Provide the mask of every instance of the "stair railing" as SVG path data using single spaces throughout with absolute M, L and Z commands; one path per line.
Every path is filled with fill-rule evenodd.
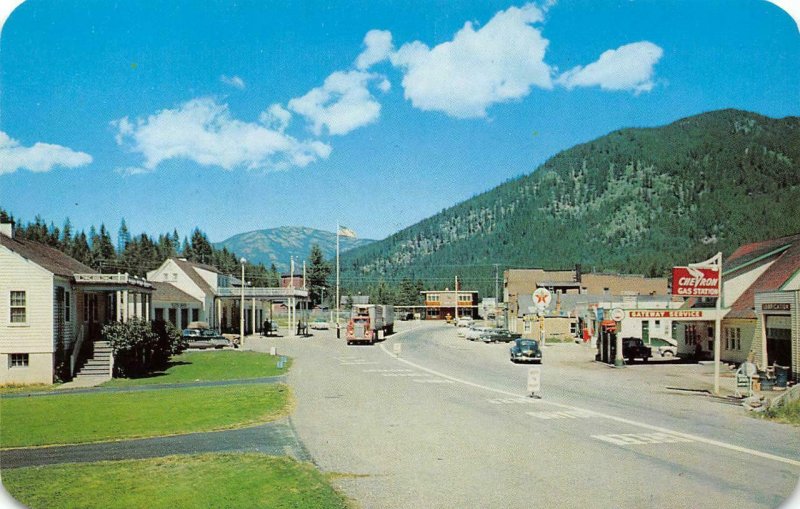
M 78 360 L 85 337 L 84 325 L 80 325 L 78 329 L 77 338 L 76 342 L 73 346 L 72 352 L 70 356 L 70 376 L 74 378 L 76 365 Z

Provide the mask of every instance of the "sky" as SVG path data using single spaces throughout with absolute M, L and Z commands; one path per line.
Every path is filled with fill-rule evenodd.
M 198 226 L 215 242 L 246 231 L 290 225 L 332 230 L 344 224 L 363 238 L 380 239 L 517 176 L 530 173 L 555 153 L 620 128 L 657 126 L 706 111 L 734 107 L 774 117 L 800 116 L 800 28 L 778 5 L 762 0 L 564 0 L 533 2 L 482 1 L 223 1 L 27 0 L 11 13 L 0 32 L 0 206 L 26 222 L 39 215 L 61 227 L 66 217 L 78 231 L 103 223 L 115 234 L 123 217 L 132 233 L 160 234 L 177 229 L 182 237 Z

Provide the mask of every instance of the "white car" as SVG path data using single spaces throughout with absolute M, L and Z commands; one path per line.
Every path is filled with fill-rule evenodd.
M 477 327 L 473 326 L 467 329 L 466 329 L 464 337 L 469 340 L 474 341 L 479 340 L 481 336 L 487 329 L 486 327 Z
M 456 323 L 457 328 L 458 327 L 469 327 L 473 325 L 474 324 L 474 320 L 472 318 L 468 317 L 460 317 Z
M 310 323 L 310 327 L 311 329 L 320 330 L 328 330 L 330 327 L 328 322 L 323 319 L 318 319 Z

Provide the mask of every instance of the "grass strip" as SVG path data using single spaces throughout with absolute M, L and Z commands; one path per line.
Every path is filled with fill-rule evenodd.
M 254 453 L 241 454 L 211 454 L 176 456 L 142 460 L 132 460 L 11 469 L 3 472 L 3 483 L 11 495 L 31 509 L 126 509 L 130 508 L 169 509 L 220 508 L 236 509 L 275 508 L 346 508 L 350 506 L 346 498 L 332 488 L 325 476 L 308 463 L 302 463 L 287 457 L 277 457 Z
M 0 448 L 14 447 L 82 443 L 157 436 L 226 429 L 270 421 L 286 414 L 290 401 L 290 389 L 284 384 L 255 384 L 215 387 L 191 387 L 150 391 L 74 394 L 20 398 L 0 398 Z
M 247 351 L 224 350 L 222 351 L 200 351 L 186 352 L 171 359 L 169 368 L 162 372 L 158 372 L 144 377 L 128 379 L 114 379 L 104 384 L 103 387 L 122 387 L 153 384 L 185 383 L 199 381 L 214 381 L 268 377 L 286 374 L 291 365 L 291 358 L 283 369 L 277 368 L 277 363 L 280 357 L 262 353 Z
M 775 409 L 771 408 L 766 411 L 763 415 L 766 418 L 770 420 L 782 423 L 792 424 L 796 426 L 800 426 L 800 400 L 796 400 L 785 404 Z

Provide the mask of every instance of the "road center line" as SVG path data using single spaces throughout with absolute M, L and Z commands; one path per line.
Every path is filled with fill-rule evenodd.
M 530 404 L 546 404 L 570 410 L 585 412 L 591 412 L 596 416 L 642 428 L 664 433 L 667 433 L 697 442 L 722 448 L 795 466 L 800 468 L 800 461 L 795 460 L 727 443 L 673 430 L 603 413 L 541 399 L 530 400 Z M 399 357 L 388 351 L 382 343 L 379 347 L 388 355 L 399 361 L 415 368 L 452 381 L 458 383 L 500 394 L 516 397 L 521 397 L 518 393 L 503 390 L 490 387 L 454 377 L 436 371 Z M 393 337 L 413 331 L 412 329 L 394 335 Z

